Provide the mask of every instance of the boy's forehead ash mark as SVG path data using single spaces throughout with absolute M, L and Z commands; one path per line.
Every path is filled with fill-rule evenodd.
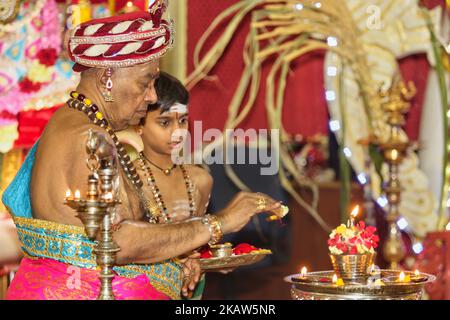
M 187 113 L 173 112 L 169 110 L 169 111 L 164 112 L 157 117 L 160 118 L 171 118 L 172 116 L 179 117 L 184 117 L 190 115 Z

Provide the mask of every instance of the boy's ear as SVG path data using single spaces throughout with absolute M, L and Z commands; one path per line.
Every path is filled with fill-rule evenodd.
M 143 132 L 143 127 L 140 125 L 136 126 L 135 127 L 135 131 L 138 135 L 142 136 Z

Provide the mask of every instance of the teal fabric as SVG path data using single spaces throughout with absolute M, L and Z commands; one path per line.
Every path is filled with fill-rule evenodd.
M 30 196 L 30 187 L 31 175 L 35 157 L 38 142 L 33 146 L 30 150 L 22 166 L 11 183 L 4 192 L 2 199 L 4 205 L 9 209 L 11 214 L 16 217 L 32 218 L 32 210 Z

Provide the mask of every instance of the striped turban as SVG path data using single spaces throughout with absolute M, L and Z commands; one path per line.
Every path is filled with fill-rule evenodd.
M 116 16 L 88 21 L 77 26 L 72 32 L 68 45 L 69 55 L 75 63 L 73 70 L 79 72 L 91 67 L 102 68 L 116 68 L 132 66 L 148 62 L 161 57 L 170 49 L 173 43 L 173 30 L 172 23 L 161 18 L 166 8 L 166 1 L 156 1 L 155 5 L 150 8 L 150 12 L 143 11 L 124 14 Z

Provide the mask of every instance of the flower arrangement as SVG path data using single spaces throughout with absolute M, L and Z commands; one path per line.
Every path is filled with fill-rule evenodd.
M 0 47 L 9 48 L 16 48 L 14 52 L 14 57 L 23 56 L 19 60 L 15 60 L 9 55 L 2 53 L 0 61 L 0 65 L 7 66 L 6 70 L 2 70 L 3 76 L 9 78 L 11 82 L 8 87 L 0 88 L 0 107 L 14 115 L 23 109 L 25 105 L 43 89 L 53 82 L 56 75 L 56 70 L 55 66 L 61 49 L 61 38 L 59 12 L 57 5 L 53 0 L 28 1 L 22 3 L 21 12 L 17 19 L 18 25 L 11 29 L 3 30 L 4 27 L 0 26 L 1 31 L 7 33 L 5 37 L 0 40 Z
M 342 224 L 332 231 L 329 237 L 328 244 L 330 253 L 336 255 L 351 254 L 349 255 L 362 254 L 374 254 L 379 242 L 379 236 L 375 234 L 376 232 L 376 228 L 372 226 L 366 226 L 364 222 L 360 221 L 356 226 L 351 225 L 349 226 Z
M 40 90 L 42 85 L 51 82 L 53 75 L 54 71 L 53 67 L 56 62 L 58 55 L 57 50 L 53 48 L 44 48 L 39 50 L 35 57 L 35 59 L 32 63 L 30 68 L 26 76 L 22 78 L 19 84 L 20 90 L 25 93 L 30 93 L 35 92 Z

